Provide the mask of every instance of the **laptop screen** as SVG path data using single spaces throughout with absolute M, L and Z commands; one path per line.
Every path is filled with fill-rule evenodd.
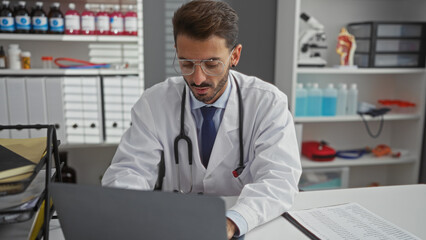
M 215 240 L 226 239 L 225 205 L 222 199 L 218 197 L 199 195 L 184 195 L 175 193 L 131 190 L 114 188 L 57 183 L 51 183 L 51 192 L 54 205 L 57 211 L 62 230 L 66 239 L 151 239 L 181 239 L 190 240 L 194 239 Z

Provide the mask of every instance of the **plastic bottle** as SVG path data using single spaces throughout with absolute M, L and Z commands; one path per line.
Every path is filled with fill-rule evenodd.
M 124 35 L 132 35 L 136 36 L 137 34 L 137 13 L 132 9 L 134 9 L 134 5 L 128 5 L 128 11 L 125 13 L 124 18 Z
M 9 46 L 8 53 L 9 61 L 8 61 L 10 69 L 17 70 L 21 69 L 21 61 L 20 57 L 21 51 L 18 44 L 10 44 Z
M 65 13 L 65 34 L 74 34 L 72 35 L 80 34 L 80 15 L 75 9 L 75 4 L 73 3 L 69 3 L 68 8 L 69 6 L 69 10 Z
M 353 115 L 357 114 L 358 100 L 358 92 L 357 85 L 355 84 L 351 84 L 350 89 L 348 90 L 347 109 L 347 115 Z
M 110 29 L 110 22 L 109 15 L 105 10 L 105 5 L 103 4 L 100 5 L 100 10 L 96 15 L 96 34 L 99 35 L 109 35 Z
M 118 5 L 114 5 L 114 10 L 110 15 L 110 25 L 111 23 L 110 35 L 123 35 L 124 31 L 124 17 L 122 13 L 120 11 L 120 6 Z
M 29 33 L 31 29 L 31 18 L 29 13 L 26 9 L 26 2 L 24 1 L 19 1 L 14 13 L 15 17 L 16 28 L 15 32 L 18 33 Z
M 45 56 L 41 57 L 43 68 L 44 69 L 52 69 L 52 67 L 53 57 L 51 56 Z
M 1 47 L 0 45 L 0 69 L 5 69 L 6 67 L 6 57 L 5 52 L 2 45 Z
M 85 11 L 82 12 L 81 19 L 81 34 L 86 35 L 95 35 L 95 16 L 94 12 L 90 10 L 91 5 L 89 4 L 85 4 Z
M 9 3 L 11 2 L 7 1 L 3 1 L 2 3 L 2 7 L 0 11 L 0 32 L 3 33 L 13 33 L 15 30 L 15 26 L 14 15 L 11 9 Z
M 337 91 L 332 83 L 329 83 L 326 89 L 325 88 L 323 92 L 322 111 L 322 115 L 325 116 L 335 116 L 336 114 L 336 109 L 337 95 L 338 95 Z
M 347 95 L 348 97 L 347 85 L 343 83 L 339 85 L 339 87 L 337 97 L 336 115 L 342 116 L 347 114 L 347 109 L 346 111 L 347 103 Z
M 322 91 L 319 87 L 318 83 L 313 83 L 312 86 L 313 87 L 308 90 L 307 112 L 307 115 L 310 116 L 321 116 L 322 106 Z
M 22 69 L 31 69 L 31 53 L 27 51 L 25 51 L 21 53 L 21 57 Z
M 300 116 L 307 116 L 307 97 L 308 93 L 306 89 L 303 88 L 303 84 L 302 83 L 298 83 L 297 85 L 296 92 L 296 97 L 295 116 L 299 117 Z
M 61 3 L 55 2 L 51 5 L 50 11 L 48 15 L 49 21 L 49 33 L 54 34 L 63 34 L 64 32 L 64 17 L 62 13 L 59 8 Z
M 41 2 L 36 2 L 36 3 L 32 11 L 31 16 L 32 28 L 31 32 L 40 34 L 44 34 L 47 33 L 48 29 L 48 21 L 47 16 L 42 7 L 43 7 L 43 3 Z

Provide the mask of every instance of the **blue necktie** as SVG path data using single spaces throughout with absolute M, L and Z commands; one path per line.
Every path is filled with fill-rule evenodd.
M 202 155 L 201 153 L 202 161 L 203 165 L 207 168 L 212 149 L 215 139 L 216 135 L 216 131 L 213 120 L 213 117 L 215 113 L 216 109 L 216 107 L 209 107 L 205 106 L 201 108 L 201 112 L 203 116 L 203 122 L 201 130 L 201 147 Z

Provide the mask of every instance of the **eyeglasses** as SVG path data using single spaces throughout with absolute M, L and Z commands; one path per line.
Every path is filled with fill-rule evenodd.
M 182 75 L 185 76 L 192 75 L 195 71 L 195 66 L 199 65 L 205 74 L 211 76 L 219 76 L 223 74 L 225 70 L 225 65 L 221 60 L 211 59 L 204 60 L 186 59 L 178 59 L 178 65 L 176 62 L 176 53 L 173 62 L 174 68 L 177 73 Z M 230 58 L 232 55 L 234 49 L 233 48 L 228 58 L 227 63 L 229 62 Z

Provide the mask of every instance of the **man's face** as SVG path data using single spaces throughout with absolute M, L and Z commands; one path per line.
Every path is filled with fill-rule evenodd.
M 197 40 L 185 35 L 178 35 L 176 40 L 177 44 L 176 46 L 177 56 L 178 59 L 206 60 L 213 59 L 221 60 L 225 65 L 225 69 L 221 75 L 217 76 L 209 76 L 204 73 L 200 65 L 196 65 L 195 68 L 194 73 L 190 75 L 184 76 L 184 78 L 194 95 L 198 100 L 208 104 L 214 103 L 223 93 L 226 89 L 229 70 L 231 64 L 229 58 L 230 51 L 226 46 L 226 40 L 216 36 L 212 36 L 206 40 Z

